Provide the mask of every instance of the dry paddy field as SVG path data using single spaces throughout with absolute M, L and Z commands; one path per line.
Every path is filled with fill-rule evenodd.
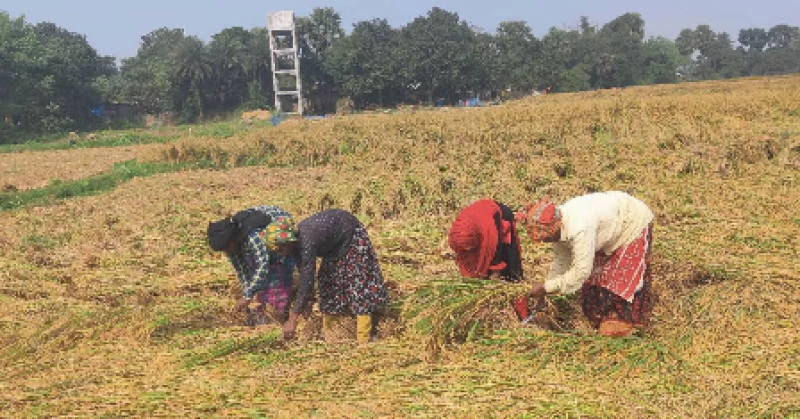
M 800 76 L 623 89 L 537 97 L 489 108 L 403 111 L 392 114 L 335 117 L 320 121 L 297 120 L 224 138 L 185 136 L 171 144 L 0 155 L 2 181 L 22 189 L 87 176 L 121 159 L 135 158 L 143 164 L 176 164 L 175 171 L 139 177 L 97 195 L 38 201 L 0 214 L 0 415 L 12 417 L 67 416 L 306 417 L 800 417 Z M 652 327 L 639 337 L 618 340 L 595 336 L 585 325 L 574 297 L 553 297 L 533 326 L 518 326 L 507 302 L 526 287 L 460 279 L 453 263 L 441 257 L 444 236 L 457 210 L 477 198 L 489 197 L 517 206 L 546 194 L 563 201 L 576 194 L 611 189 L 630 191 L 649 204 L 656 214 L 654 279 L 658 297 Z M 376 246 L 394 300 L 380 328 L 381 340 L 364 346 L 315 340 L 316 318 L 306 319 L 301 340 L 282 343 L 277 325 L 249 328 L 231 310 L 238 285 L 226 259 L 208 250 L 204 236 L 207 221 L 256 204 L 281 205 L 301 219 L 326 206 L 354 211 L 365 222 Z M 552 257 L 547 247 L 524 242 L 523 249 L 527 281 L 541 280 Z M 198 161 L 211 169 L 185 169 Z
M 76 180 L 109 171 L 113 164 L 133 159 L 145 149 L 155 147 L 151 145 L 142 145 L 134 147 L 108 147 L 42 151 L 27 151 L 16 153 L 0 153 L 0 178 L 2 182 L 0 188 L 7 190 L 21 190 L 44 187 L 53 180 Z

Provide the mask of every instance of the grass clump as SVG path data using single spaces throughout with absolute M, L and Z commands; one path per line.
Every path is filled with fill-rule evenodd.
M 475 341 L 501 327 L 510 325 L 513 321 L 509 308 L 509 301 L 524 292 L 522 286 L 512 286 L 494 281 L 478 280 L 465 280 L 458 277 L 447 280 L 432 281 L 420 287 L 406 300 L 404 313 L 416 334 L 429 340 L 429 344 L 439 346 L 448 344 Z
M 16 144 L 0 145 L 0 153 L 11 153 L 27 151 L 43 151 L 77 149 L 109 147 L 117 147 L 150 144 L 161 144 L 171 142 L 181 137 L 173 132 L 157 132 L 143 131 L 135 130 L 137 131 L 111 132 L 105 132 L 98 135 L 96 139 L 74 140 L 64 140 L 62 137 L 55 141 L 32 141 Z
M 273 331 L 257 336 L 245 338 L 228 340 L 224 341 L 205 351 L 193 353 L 186 357 L 183 367 L 192 368 L 210 363 L 220 358 L 237 353 L 251 353 L 264 348 L 277 348 L 284 346 L 280 340 L 282 334 L 277 331 Z
M 163 163 L 151 162 L 139 162 L 134 160 L 115 164 L 110 171 L 99 175 L 77 180 L 69 181 L 53 180 L 47 187 L 29 190 L 4 192 L 0 194 L 0 211 L 5 211 L 33 205 L 41 205 L 72 197 L 93 195 L 111 190 L 121 183 L 137 177 L 149 176 L 154 174 L 170 172 L 177 170 L 178 166 Z

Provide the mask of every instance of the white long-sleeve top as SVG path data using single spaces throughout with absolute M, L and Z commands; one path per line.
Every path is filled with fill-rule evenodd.
M 615 250 L 635 240 L 654 218 L 652 211 L 641 201 L 623 192 L 613 191 L 590 194 L 576 197 L 559 206 L 562 216 L 562 224 L 560 241 L 553 244 L 554 258 L 547 280 L 543 283 L 548 294 L 557 292 L 568 294 L 576 292 L 591 275 L 595 253 L 601 251 L 610 256 Z

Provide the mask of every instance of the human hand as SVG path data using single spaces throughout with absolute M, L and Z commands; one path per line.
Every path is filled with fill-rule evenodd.
M 529 293 L 530 296 L 534 298 L 539 299 L 543 298 L 547 293 L 543 283 L 539 282 L 535 282 L 537 283 L 533 283 L 531 290 Z
M 283 325 L 283 336 L 284 340 L 293 340 L 296 336 L 296 331 L 298 320 L 298 313 L 291 312 L 288 319 Z
M 238 299 L 235 305 L 235 311 L 242 311 L 246 309 L 249 305 L 251 303 L 251 299 L 249 298 L 242 298 Z

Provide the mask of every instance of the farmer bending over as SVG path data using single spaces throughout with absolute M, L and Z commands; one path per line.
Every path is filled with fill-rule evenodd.
M 628 336 L 637 328 L 644 326 L 651 310 L 649 258 L 652 241 L 652 229 L 653 213 L 643 202 L 625 193 L 613 191 L 579 196 L 558 207 L 547 198 L 534 205 L 528 204 L 516 217 L 525 227 L 531 239 L 540 242 L 552 242 L 555 255 L 547 280 L 542 283 L 534 283 L 530 295 L 539 299 L 550 293 L 572 294 L 580 289 L 581 310 L 601 335 L 610 336 Z
M 352 213 L 339 209 L 328 209 L 311 216 L 295 226 L 291 221 L 279 218 L 269 226 L 267 240 L 277 253 L 286 257 L 291 256 L 297 259 L 300 273 L 300 283 L 296 299 L 283 330 L 285 340 L 294 338 L 299 314 L 304 313 L 312 297 L 316 278 L 320 310 L 323 314 L 323 333 L 329 332 L 342 314 L 355 314 L 357 318 L 357 338 L 359 342 L 369 342 L 373 333 L 374 325 L 373 314 L 387 302 L 387 294 L 379 264 L 367 232 L 362 224 Z M 316 274 L 316 260 L 319 256 L 323 259 Z
M 449 245 L 456 255 L 456 262 L 462 275 L 466 277 L 481 278 L 503 279 L 511 282 L 517 282 L 523 280 L 523 274 L 520 253 L 520 246 L 513 212 L 504 204 L 491 200 L 480 200 L 461 210 L 453 223 L 449 233 Z
M 291 257 L 280 256 L 269 249 L 265 240 L 268 225 L 280 217 L 291 218 L 287 212 L 275 206 L 258 206 L 251 209 L 242 211 L 231 217 L 208 224 L 208 239 L 210 247 L 216 251 L 224 251 L 234 268 L 242 288 L 242 295 L 235 304 L 236 311 L 246 310 L 252 302 L 257 302 L 256 317 L 262 319 L 267 303 L 273 306 L 279 321 L 283 322 L 287 319 L 292 283 L 292 275 L 296 261 Z

